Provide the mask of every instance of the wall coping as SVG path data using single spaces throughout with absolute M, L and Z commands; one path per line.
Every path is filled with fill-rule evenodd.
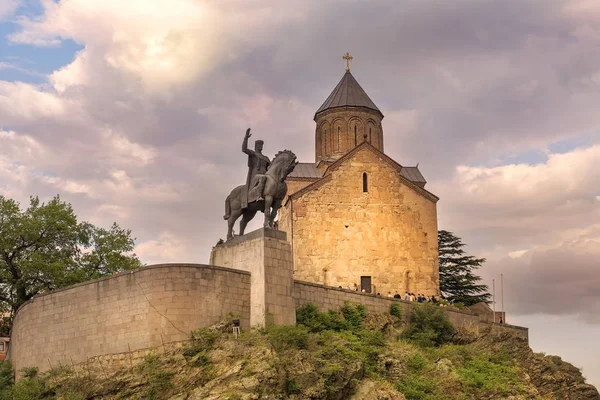
M 529 329 L 528 327 L 524 327 L 515 325 L 507 324 L 503 323 L 501 324 L 497 322 L 481 321 L 480 320 L 481 323 L 486 324 L 497 326 L 505 327 L 513 329 L 520 330 L 528 331 Z
M 40 298 L 75 288 L 113 279 L 117 279 L 120 277 L 142 273 L 148 270 L 155 269 L 185 268 L 196 269 L 208 269 L 229 272 L 250 276 L 249 272 L 237 269 L 206 264 L 184 263 L 164 263 L 160 264 L 155 264 L 121 272 L 116 275 L 110 275 L 72 285 L 61 288 L 48 292 L 35 295 L 34 297 L 21 305 L 15 313 L 14 318 L 18 315 L 22 308 Z
M 287 241 L 287 232 L 269 228 L 264 228 L 264 227 L 253 231 L 240 236 L 235 236 L 234 238 L 217 245 L 214 247 L 228 247 L 239 244 L 239 243 L 256 239 L 263 238 L 271 238 L 284 241 Z

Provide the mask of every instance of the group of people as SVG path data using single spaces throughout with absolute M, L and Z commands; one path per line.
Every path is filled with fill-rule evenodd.
M 423 294 L 419 294 L 415 295 L 414 293 L 406 291 L 403 297 L 396 291 L 394 295 L 390 292 L 388 292 L 387 297 L 391 298 L 402 299 L 406 301 L 415 301 L 419 303 L 431 302 L 435 304 L 439 302 L 437 298 L 433 295 L 431 296 L 427 296 Z
M 388 292 L 387 297 L 389 298 L 402 299 L 406 301 L 410 301 L 414 302 L 423 303 L 429 302 L 434 304 L 438 304 L 442 305 L 444 301 L 442 295 L 442 301 L 438 300 L 435 295 L 429 296 L 422 294 L 415 294 L 411 292 L 406 291 L 403 297 L 396 291 L 394 295 L 390 292 Z M 358 286 L 355 282 L 353 287 L 349 284 L 347 287 L 348 290 L 360 291 Z M 361 292 L 366 293 L 364 287 Z M 381 296 L 380 292 L 375 294 L 378 296 Z M 342 290 L 342 285 L 338 287 Z

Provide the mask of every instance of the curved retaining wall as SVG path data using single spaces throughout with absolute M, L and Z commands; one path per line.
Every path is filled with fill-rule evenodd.
M 47 294 L 38 296 L 22 306 L 15 317 L 11 338 L 11 358 L 16 370 L 26 367 L 37 367 L 43 372 L 52 366 L 76 364 L 98 355 L 131 351 L 187 339 L 193 329 L 214 324 L 231 312 L 241 315 L 242 327 L 249 327 L 250 305 L 250 273 L 228 268 L 195 264 L 162 264 L 142 268 L 137 270 L 80 284 Z

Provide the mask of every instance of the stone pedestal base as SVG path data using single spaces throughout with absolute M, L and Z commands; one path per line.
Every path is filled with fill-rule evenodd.
M 263 327 L 270 324 L 283 325 L 294 325 L 296 321 L 294 300 L 292 296 L 293 284 L 293 269 L 291 245 L 286 239 L 286 232 L 264 228 L 242 235 L 213 248 L 210 257 L 210 264 L 213 265 L 238 269 L 250 272 L 251 276 L 251 308 L 250 323 L 252 327 Z

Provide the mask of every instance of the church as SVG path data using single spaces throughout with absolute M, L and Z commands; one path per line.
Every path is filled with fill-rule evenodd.
M 387 156 L 384 151 L 383 114 L 351 74 L 348 62 L 351 57 L 346 53 L 347 67 L 343 77 L 315 114 L 315 163 L 299 163 L 287 179 L 288 194 L 279 212 L 279 229 L 285 231 L 292 247 L 294 279 L 331 286 L 355 289 L 384 296 L 389 292 L 402 294 L 406 291 L 439 296 L 438 244 L 437 239 L 437 197 L 426 189 L 426 181 L 417 167 L 404 166 Z

